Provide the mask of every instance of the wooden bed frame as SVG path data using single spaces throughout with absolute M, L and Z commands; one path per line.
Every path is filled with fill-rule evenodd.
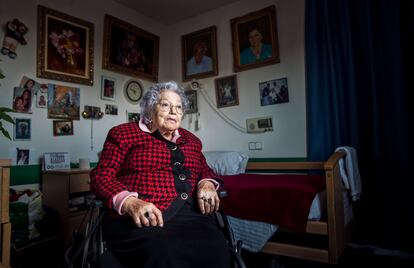
M 328 249 L 323 249 L 278 242 L 268 241 L 262 249 L 261 252 L 274 255 L 284 256 L 326 263 L 336 264 L 346 245 L 350 241 L 351 223 L 345 225 L 344 220 L 343 187 L 340 175 L 338 161 L 345 156 L 345 152 L 341 151 L 332 154 L 326 162 L 248 162 L 246 172 L 258 171 L 263 172 L 267 170 L 323 170 L 326 181 L 327 219 L 319 221 L 308 221 L 306 229 L 306 233 L 327 236 L 328 242 Z

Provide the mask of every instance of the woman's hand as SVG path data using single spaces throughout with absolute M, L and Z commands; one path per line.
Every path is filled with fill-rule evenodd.
M 211 214 L 219 209 L 219 206 L 220 200 L 216 191 L 215 186 L 211 181 L 206 180 L 206 181 L 201 182 L 198 186 L 197 197 L 199 206 L 201 211 L 203 215 L 210 214 Z
M 158 226 L 163 227 L 163 219 L 161 211 L 152 203 L 147 202 L 135 197 L 128 197 L 124 202 L 122 206 L 122 212 L 128 213 L 133 219 L 136 225 L 140 228 L 144 226 L 148 227 L 149 226 Z

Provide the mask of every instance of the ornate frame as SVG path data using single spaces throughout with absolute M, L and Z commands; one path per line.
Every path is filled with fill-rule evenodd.
M 44 78 L 88 85 L 92 86 L 94 81 L 94 65 L 93 61 L 94 57 L 94 24 L 89 22 L 60 12 L 40 5 L 38 7 L 38 38 L 37 61 L 37 76 Z
M 233 51 L 233 63 L 234 71 L 237 72 L 260 67 L 281 62 L 280 61 L 276 19 L 276 9 L 274 5 L 263 9 L 249 13 L 245 15 L 231 19 L 230 24 L 231 24 Z M 254 60 L 249 59 L 245 60 L 244 53 L 250 47 L 249 38 L 249 28 L 258 28 L 262 36 L 263 43 L 267 50 L 271 50 L 271 55 L 266 55 L 265 58 L 261 58 Z
M 107 14 L 105 14 L 104 22 L 103 70 L 104 69 L 140 78 L 154 82 L 158 81 L 159 42 L 159 36 L 155 35 L 133 25 Z

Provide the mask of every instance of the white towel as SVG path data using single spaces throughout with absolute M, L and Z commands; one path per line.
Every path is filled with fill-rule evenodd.
M 341 176 L 346 189 L 349 190 L 353 201 L 356 201 L 360 199 L 361 191 L 362 191 L 361 180 L 358 165 L 357 154 L 355 148 L 348 146 L 341 146 L 334 151 L 338 151 L 343 150 L 346 154 L 345 159 L 340 159 L 339 164 Z

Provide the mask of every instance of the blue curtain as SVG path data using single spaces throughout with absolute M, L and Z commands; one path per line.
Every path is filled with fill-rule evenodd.
M 308 159 L 313 160 L 324 160 L 339 146 L 352 146 L 357 149 L 363 190 L 357 213 L 358 240 L 387 246 L 414 249 L 414 176 L 411 171 L 414 164 L 413 151 L 413 131 L 409 129 L 409 121 L 413 123 L 413 104 L 408 95 L 408 87 L 412 84 L 413 74 L 414 26 L 414 1 L 393 0 L 307 0 L 305 25 L 307 94 L 307 133 Z

